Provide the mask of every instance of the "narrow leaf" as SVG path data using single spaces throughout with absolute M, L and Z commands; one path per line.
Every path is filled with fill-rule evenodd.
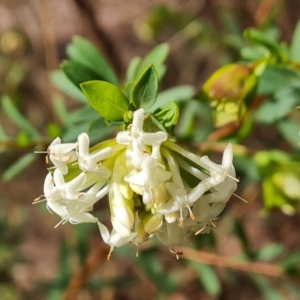
M 265 246 L 260 249 L 259 250 L 257 254 L 256 259 L 260 261 L 270 261 L 275 258 L 284 253 L 285 249 L 284 245 L 277 243 L 273 243 Z
M 54 99 L 53 104 L 55 111 L 59 118 L 63 123 L 64 125 L 67 122 L 68 118 L 68 112 L 62 99 L 57 97 L 57 98 Z M 86 98 L 84 96 L 82 92 L 82 96 L 85 98 L 85 102 L 86 102 Z
M 252 29 L 245 30 L 244 33 L 245 38 L 246 38 L 251 41 L 260 45 L 262 45 L 268 49 L 272 54 L 278 58 L 281 58 L 282 54 L 282 51 L 279 44 L 268 37 L 267 34 L 259 30 L 251 28 Z
M 298 140 L 299 132 L 299 123 L 295 121 L 297 120 L 289 119 L 286 118 L 281 120 L 277 123 L 277 127 L 282 135 L 294 148 L 298 150 L 299 148 L 299 138 Z
M 143 73 L 137 81 L 133 87 L 131 93 L 131 101 L 135 106 L 137 108 L 143 108 L 147 111 L 155 102 L 157 97 L 158 87 L 158 82 L 157 75 L 155 69 L 153 65 L 150 65 Z
M 65 74 L 78 89 L 79 89 L 79 85 L 84 82 L 92 80 L 103 80 L 104 78 L 91 69 L 82 64 L 72 60 L 69 60 L 64 62 L 61 66 L 62 69 Z
M 95 72 L 104 80 L 110 82 L 115 85 L 119 85 L 118 80 L 116 75 L 106 60 L 98 50 L 92 43 L 85 39 L 79 36 L 76 36 L 71 44 L 68 45 L 67 49 L 67 53 L 71 59 L 87 67 Z M 96 79 L 98 78 L 93 78 Z
M 251 276 L 253 280 L 262 293 L 263 299 L 270 300 L 282 300 L 284 299 L 280 294 L 278 290 L 278 288 L 274 287 L 269 283 L 268 278 L 262 276 L 257 274 Z
M 126 82 L 129 83 L 135 80 L 138 68 L 139 67 L 141 62 L 141 58 L 139 57 L 135 57 L 132 59 L 131 60 L 127 69 L 126 76 Z
M 192 86 L 186 85 L 182 85 L 180 86 L 174 87 L 163 91 L 158 94 L 157 99 L 155 103 L 150 109 L 151 112 L 154 112 L 155 110 L 171 101 L 175 100 L 177 103 L 190 99 L 194 96 L 196 91 L 194 87 Z
M 290 50 L 290 55 L 291 59 L 296 61 L 300 63 L 300 19 L 297 24 L 293 35 L 292 42 Z
M 5 132 L 2 126 L 1 125 L 0 123 L 0 141 L 4 141 L 8 139 L 8 137 Z
M 29 134 L 30 134 L 33 139 L 37 139 L 41 136 L 40 135 L 30 122 L 25 118 L 15 106 L 12 101 L 8 96 L 3 96 L 1 99 L 3 109 L 5 113 L 9 116 L 12 121 Z
M 144 70 L 146 68 L 151 64 L 153 64 L 156 70 L 158 68 L 160 64 L 161 66 L 167 57 L 169 52 L 169 48 L 168 44 L 164 43 L 163 43 L 154 48 L 143 60 L 140 65 L 137 71 L 136 77 L 140 76 Z
M 199 280 L 202 284 L 207 293 L 211 296 L 215 297 L 219 295 L 221 291 L 221 287 L 220 282 L 216 273 L 212 267 L 205 264 L 199 263 L 198 263 L 194 261 L 189 263 L 189 266 L 195 270 L 197 272 L 199 276 Z
M 109 121 L 122 121 L 124 113 L 128 110 L 129 104 L 127 99 L 124 95 L 119 88 L 110 83 L 103 81 L 98 81 L 95 80 L 91 81 L 85 82 L 80 85 L 83 91 L 91 105 L 103 118 Z
M 82 92 L 66 75 L 62 70 L 56 70 L 51 73 L 50 78 L 53 84 L 67 95 L 74 99 L 84 103 L 87 103 L 86 99 Z
M 2 178 L 3 181 L 8 181 L 12 179 L 22 171 L 34 161 L 37 157 L 37 155 L 33 153 L 29 153 L 23 156 L 18 160 L 14 163 L 3 173 Z

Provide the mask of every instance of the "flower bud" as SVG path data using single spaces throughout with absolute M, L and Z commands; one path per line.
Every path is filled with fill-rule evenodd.
M 179 212 L 177 211 L 169 213 L 167 213 L 165 215 L 165 220 L 169 223 L 174 223 L 179 217 Z
M 133 228 L 134 220 L 134 216 L 132 211 L 127 205 L 123 205 L 117 204 L 119 205 L 112 204 L 111 209 L 112 215 L 116 217 L 121 224 L 125 227 L 131 230 L 132 226 Z
M 129 237 L 131 233 L 131 229 L 124 226 L 117 217 L 113 216 L 111 218 L 112 225 L 114 229 L 121 237 L 125 238 Z
M 149 234 L 145 232 L 144 225 L 143 227 L 143 222 L 139 222 L 135 229 L 136 229 L 137 236 L 135 237 L 134 242 L 134 243 L 138 245 L 143 243 L 148 240 L 149 236 Z
M 144 229 L 146 233 L 151 234 L 155 233 L 163 224 L 163 220 L 161 215 L 155 214 L 157 215 L 147 214 L 143 219 L 143 223 Z

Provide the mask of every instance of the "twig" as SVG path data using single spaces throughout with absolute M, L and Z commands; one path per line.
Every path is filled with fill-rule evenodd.
M 194 250 L 189 248 L 184 248 L 180 247 L 180 251 L 184 252 L 181 257 L 186 259 L 208 264 L 237 270 L 250 273 L 255 273 L 263 275 L 275 277 L 279 278 L 283 278 L 287 277 L 282 268 L 276 265 L 268 263 L 241 260 L 229 257 L 223 256 L 218 254 L 201 251 Z
M 102 242 L 99 247 L 93 252 L 90 255 L 87 260 L 85 264 L 76 276 L 73 277 L 64 295 L 63 300 L 75 300 L 78 294 L 82 288 L 85 284 L 89 277 L 98 267 L 100 262 L 106 259 L 108 251 L 108 250 Z

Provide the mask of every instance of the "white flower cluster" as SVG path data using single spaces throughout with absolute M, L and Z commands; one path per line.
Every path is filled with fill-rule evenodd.
M 237 187 L 237 181 L 234 168 L 232 164 L 232 148 L 230 144 L 225 148 L 221 165 L 214 163 L 206 156 L 200 157 L 182 148 L 168 139 L 167 133 L 161 131 L 150 133 L 143 130 L 145 114 L 142 108 L 133 113 L 133 120 L 127 131 L 122 131 L 117 134 L 116 139 L 106 141 L 90 149 L 89 136 L 85 133 L 80 134 L 76 143 L 62 143 L 58 137 L 52 142 L 47 151 L 47 155 L 55 167 L 49 171 L 44 184 L 44 195 L 36 199 L 36 202 L 46 201 L 48 209 L 61 217 L 61 221 L 57 225 L 69 222 L 73 224 L 88 222 L 97 223 L 104 242 L 110 245 L 112 251 L 114 247 L 119 247 L 129 242 L 139 245 L 155 235 L 166 245 L 171 246 L 179 244 L 192 232 L 196 234 L 207 233 L 216 226 L 215 221 L 224 208 L 226 203 Z M 95 217 L 91 213 L 94 204 L 108 194 L 112 229 L 111 231 Z

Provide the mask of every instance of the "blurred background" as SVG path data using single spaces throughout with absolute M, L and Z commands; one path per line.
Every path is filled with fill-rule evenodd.
M 179 85 L 192 85 L 198 90 L 214 71 L 223 65 L 240 59 L 240 51 L 243 46 L 243 31 L 250 27 L 271 28 L 277 39 L 289 45 L 300 14 L 298 0 L 260 0 L 249 1 L 227 0 L 172 0 L 168 1 L 122 0 L 51 0 L 1 0 L 0 5 L 0 94 L 1 98 L 0 125 L 0 300 L 27 299 L 77 299 L 81 300 L 104 299 L 163 299 L 174 300 L 197 299 L 300 299 L 299 278 L 300 246 L 298 197 L 292 206 L 276 205 L 266 212 L 261 186 L 264 177 L 243 176 L 244 172 L 251 172 L 251 168 L 242 168 L 250 161 L 240 160 L 237 164 L 241 182 L 238 194 L 247 199 L 248 204 L 232 198 L 218 222 L 217 232 L 197 237 L 183 247 L 183 255 L 178 262 L 167 248 L 160 246 L 154 241 L 142 247 L 137 258 L 135 248 L 130 246 L 115 250 L 110 261 L 106 261 L 107 247 L 102 241 L 96 227 L 91 225 L 73 226 L 69 224 L 53 229 L 59 218 L 48 213 L 43 205 L 32 205 L 32 201 L 42 193 L 43 181 L 47 173 L 44 155 L 33 154 L 34 149 L 45 150 L 54 137 L 64 134 L 65 141 L 72 140 L 86 124 L 64 123 L 61 111 L 80 113 L 81 103 L 59 91 L 57 80 L 51 75 L 67 57 L 65 48 L 77 34 L 90 40 L 108 60 L 120 80 L 124 80 L 126 69 L 131 57 L 144 56 L 159 43 L 167 42 L 170 46 L 170 54 L 167 60 L 167 72 L 161 84 L 161 90 Z M 251 151 L 281 149 L 299 158 L 299 151 L 284 140 L 271 122 L 256 128 L 245 142 L 243 147 L 251 146 Z M 202 137 L 191 135 L 193 127 L 187 133 L 183 129 L 178 133 L 184 144 L 193 141 L 195 147 L 201 148 Z M 212 153 L 219 158 L 217 146 Z M 239 264 L 237 259 L 244 259 L 246 264 Z M 300 163 L 292 166 L 298 171 Z M 103 218 L 107 218 L 107 213 L 103 210 Z M 293 186 L 300 184 L 299 177 Z M 298 135 L 294 141 L 298 145 Z

